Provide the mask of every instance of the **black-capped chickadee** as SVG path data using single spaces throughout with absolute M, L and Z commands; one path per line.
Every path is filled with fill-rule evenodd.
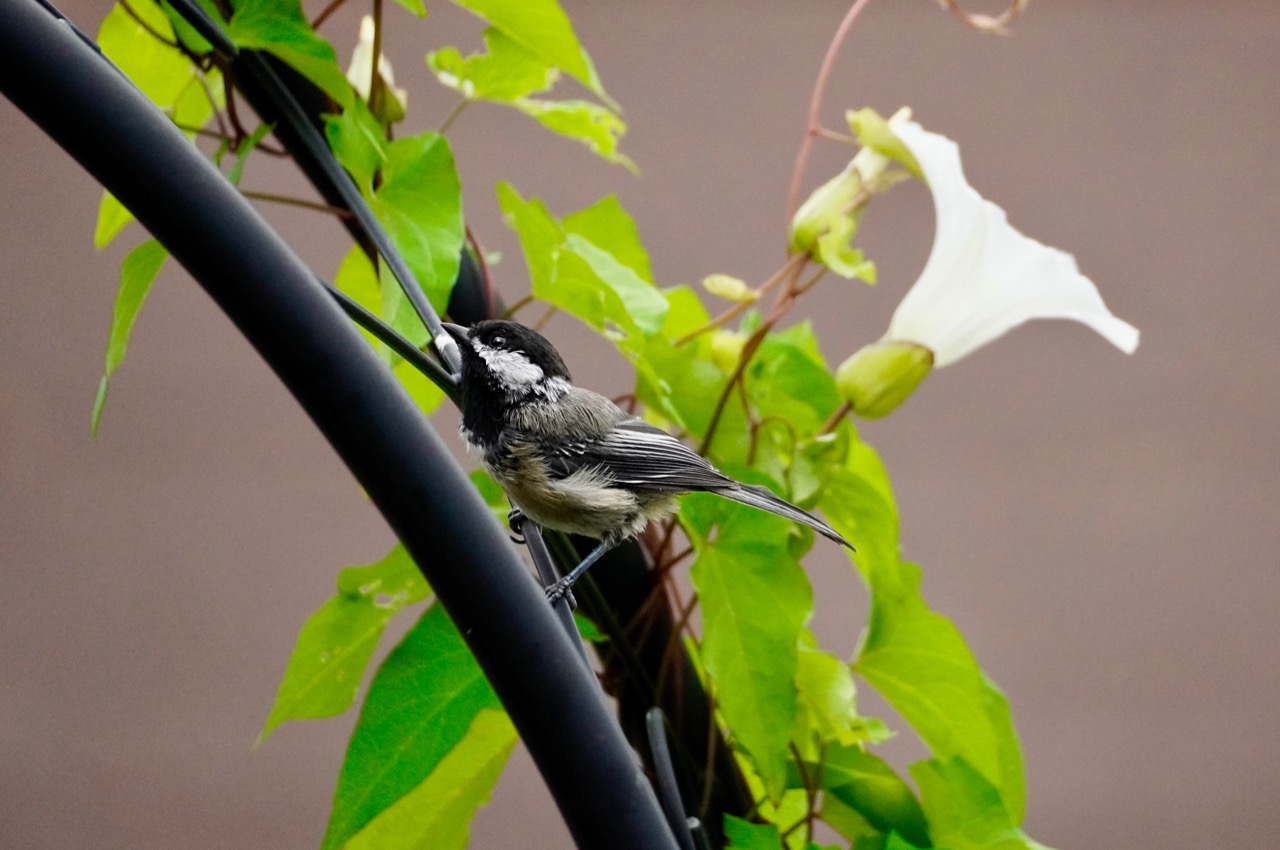
M 601 395 L 572 385 L 568 370 L 555 348 L 540 334 L 515 322 L 492 320 L 479 322 L 469 329 L 445 322 L 444 328 L 458 342 L 462 357 L 462 435 L 469 449 L 503 489 L 518 510 L 543 527 L 600 539 L 601 543 L 577 567 L 546 590 L 548 598 L 556 602 L 604 552 L 677 510 L 677 496 L 694 491 L 707 492 L 793 520 L 846 547 L 854 548 L 828 524 L 760 487 L 739 483 L 712 467 L 705 459 L 666 432 L 626 412 Z

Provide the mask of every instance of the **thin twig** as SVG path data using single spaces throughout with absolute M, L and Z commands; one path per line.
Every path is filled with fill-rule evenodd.
M 559 308 L 554 305 L 549 305 L 547 309 L 531 327 L 535 330 L 541 332 L 552 318 L 559 312 Z
M 798 205 L 800 186 L 813 139 L 820 129 L 818 118 L 823 95 L 839 51 L 857 18 L 870 0 L 855 0 L 836 31 L 821 64 L 811 96 L 805 131 L 795 162 L 786 208 L 786 224 L 789 228 Z
M 234 90 L 229 75 L 223 73 L 225 107 L 227 116 L 234 131 L 235 144 L 233 147 L 238 150 L 239 142 L 249 135 L 240 121 L 235 104 Z
M 826 128 L 820 127 L 812 131 L 813 136 L 842 144 L 855 145 L 859 144 L 858 139 L 851 135 L 830 130 Z
M 131 18 L 148 33 L 161 42 L 170 47 L 181 50 L 182 46 L 175 40 L 172 40 L 158 31 L 148 23 L 133 9 L 128 0 L 120 0 L 120 4 L 126 13 Z
M 344 219 L 351 219 L 355 217 L 349 210 L 343 208 L 293 197 L 245 190 L 241 190 L 241 194 L 250 199 L 298 207 L 337 216 Z
M 677 347 L 682 346 L 698 336 L 709 331 L 722 326 L 750 308 L 756 302 L 739 302 L 702 326 L 679 338 L 672 344 Z M 754 291 L 761 295 L 767 292 L 785 277 L 795 263 L 804 263 L 807 259 L 802 255 L 792 255 L 784 265 L 780 268 Z
M 517 312 L 535 301 L 535 297 L 531 294 L 520 299 L 513 304 L 502 314 L 501 318 L 505 320 L 511 319 Z
M 710 805 L 715 776 L 713 769 L 716 753 L 717 731 L 715 714 L 716 708 L 715 698 L 712 689 L 708 688 L 707 692 L 708 704 L 708 710 L 707 745 L 704 766 L 704 781 L 702 797 L 699 807 L 699 817 L 705 821 Z
M 311 28 L 316 31 L 338 8 L 342 6 L 345 0 L 332 0 L 332 2 L 322 10 L 318 16 L 312 21 Z
M 681 635 L 685 628 L 698 601 L 696 594 L 691 594 L 688 600 L 680 607 L 680 615 L 669 633 L 656 674 L 657 686 L 654 696 L 654 704 L 662 705 L 662 698 L 668 670 L 674 661 L 675 654 L 680 644 Z
M 232 134 L 222 114 L 222 108 L 217 101 L 205 73 L 199 73 L 196 77 L 210 105 L 213 116 L 224 138 L 228 140 L 232 140 Z M 227 67 L 219 66 L 220 75 L 226 79 Z
M 448 114 L 438 130 L 438 134 L 445 135 L 457 118 L 471 102 L 470 98 L 463 97 L 452 109 Z
M 818 432 L 819 436 L 831 433 L 839 424 L 851 411 L 851 403 L 845 402 L 840 406 L 824 424 Z
M 806 293 L 811 289 L 826 275 L 828 268 L 824 266 L 820 266 L 816 272 L 807 281 L 795 289 L 795 297 L 798 297 Z
M 373 0 L 373 7 L 372 14 L 374 25 L 372 52 L 372 62 L 368 101 L 368 106 L 375 115 L 387 114 L 381 101 L 387 94 L 383 85 L 380 70 L 382 51 L 382 39 L 383 33 L 382 18 L 383 0 Z
M 759 327 L 746 341 L 737 364 L 717 402 L 702 441 L 698 449 L 699 454 L 707 455 L 729 398 L 738 382 L 742 379 L 746 368 L 766 336 L 777 322 L 783 317 L 797 296 L 796 285 L 803 263 L 790 265 L 793 270 L 788 280 L 788 285 L 779 295 Z

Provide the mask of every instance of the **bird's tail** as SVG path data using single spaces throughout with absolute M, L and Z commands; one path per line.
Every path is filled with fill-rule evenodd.
M 852 550 L 856 551 L 854 547 L 837 532 L 822 520 L 780 498 L 763 486 L 739 484 L 735 487 L 713 491 L 718 495 L 736 502 L 775 514 L 807 526 L 823 536 Z

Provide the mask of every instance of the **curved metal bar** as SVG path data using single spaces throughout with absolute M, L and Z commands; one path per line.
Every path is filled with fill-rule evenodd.
M 501 530 L 446 447 L 309 270 L 236 190 L 135 87 L 37 0 L 0 0 L 0 90 L 134 213 L 228 315 L 291 392 L 350 469 L 413 556 L 489 678 L 538 765 L 579 847 L 649 850 L 676 846 L 656 798 L 604 701 L 594 677 L 585 675 L 577 652 Z

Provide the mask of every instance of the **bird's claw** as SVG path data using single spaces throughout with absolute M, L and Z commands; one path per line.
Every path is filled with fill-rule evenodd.
M 562 599 L 566 601 L 571 611 L 576 610 L 577 604 L 571 589 L 572 585 L 563 578 L 554 583 L 545 587 L 544 590 L 548 602 L 554 605 Z
M 526 542 L 523 532 L 523 524 L 525 517 L 522 511 L 518 507 L 514 507 L 509 511 L 507 519 L 509 527 L 512 533 L 511 540 L 517 544 L 522 545 Z

